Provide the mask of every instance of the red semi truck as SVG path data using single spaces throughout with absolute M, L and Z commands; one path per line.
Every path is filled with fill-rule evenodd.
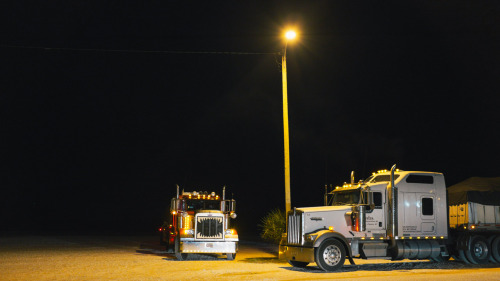
M 161 234 L 161 243 L 166 246 L 168 252 L 173 252 L 179 261 L 187 259 L 188 254 L 201 253 L 217 253 L 226 255 L 228 260 L 234 260 L 238 249 L 238 235 L 236 230 L 231 227 L 230 220 L 236 218 L 235 207 L 236 209 L 236 203 L 234 199 L 225 200 L 225 187 L 223 188 L 222 197 L 214 192 L 201 191 L 183 192 L 179 193 L 179 186 L 177 186 L 177 196 L 171 199 L 171 203 L 167 218 L 160 230 Z

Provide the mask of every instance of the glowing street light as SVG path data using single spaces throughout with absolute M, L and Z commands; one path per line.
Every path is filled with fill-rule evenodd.
M 282 74 L 283 96 L 283 115 L 284 137 L 284 162 L 285 184 L 285 193 L 286 213 L 291 210 L 290 180 L 290 168 L 289 145 L 289 139 L 288 110 L 287 87 L 286 49 L 289 41 L 295 39 L 296 35 L 295 31 L 287 31 L 285 34 L 285 44 L 284 49 L 282 53 Z
M 285 34 L 285 37 L 289 40 L 294 39 L 296 36 L 296 32 L 292 30 L 289 30 L 291 31 L 287 31 Z

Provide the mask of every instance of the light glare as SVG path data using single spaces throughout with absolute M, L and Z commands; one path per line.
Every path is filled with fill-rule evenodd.
M 296 33 L 293 31 L 288 31 L 285 33 L 285 37 L 290 40 L 295 38 L 296 37 Z

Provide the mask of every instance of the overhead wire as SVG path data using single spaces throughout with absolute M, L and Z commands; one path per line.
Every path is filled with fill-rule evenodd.
M 7 48 L 30 49 L 35 49 L 49 51 L 68 51 L 91 52 L 105 52 L 128 53 L 148 53 L 155 54 L 153 53 L 164 54 L 213 54 L 236 55 L 280 55 L 280 52 L 246 52 L 224 51 L 183 51 L 161 50 L 143 50 L 121 49 L 113 49 L 91 48 L 80 48 L 58 47 L 34 46 L 12 45 L 0 44 L 0 47 Z

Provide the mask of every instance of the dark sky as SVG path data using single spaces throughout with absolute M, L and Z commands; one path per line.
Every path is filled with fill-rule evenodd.
M 284 26 L 293 25 L 300 29 L 298 40 L 287 48 L 291 160 L 292 206 L 321 205 L 325 183 L 337 185 L 347 181 L 353 169 L 359 179 L 396 164 L 402 169 L 443 172 L 449 186 L 473 176 L 500 177 L 500 84 L 500 3 L 496 1 L 266 1 L 265 4 L 204 1 L 3 1 L 0 5 L 0 66 L 1 162 L 0 230 L 105 230 L 149 231 L 157 228 L 178 184 L 188 190 L 220 191 L 224 184 L 238 202 L 238 221 L 240 232 L 254 232 L 261 217 L 269 210 L 284 207 L 281 57 L 277 53 L 282 48 L 281 33 Z

